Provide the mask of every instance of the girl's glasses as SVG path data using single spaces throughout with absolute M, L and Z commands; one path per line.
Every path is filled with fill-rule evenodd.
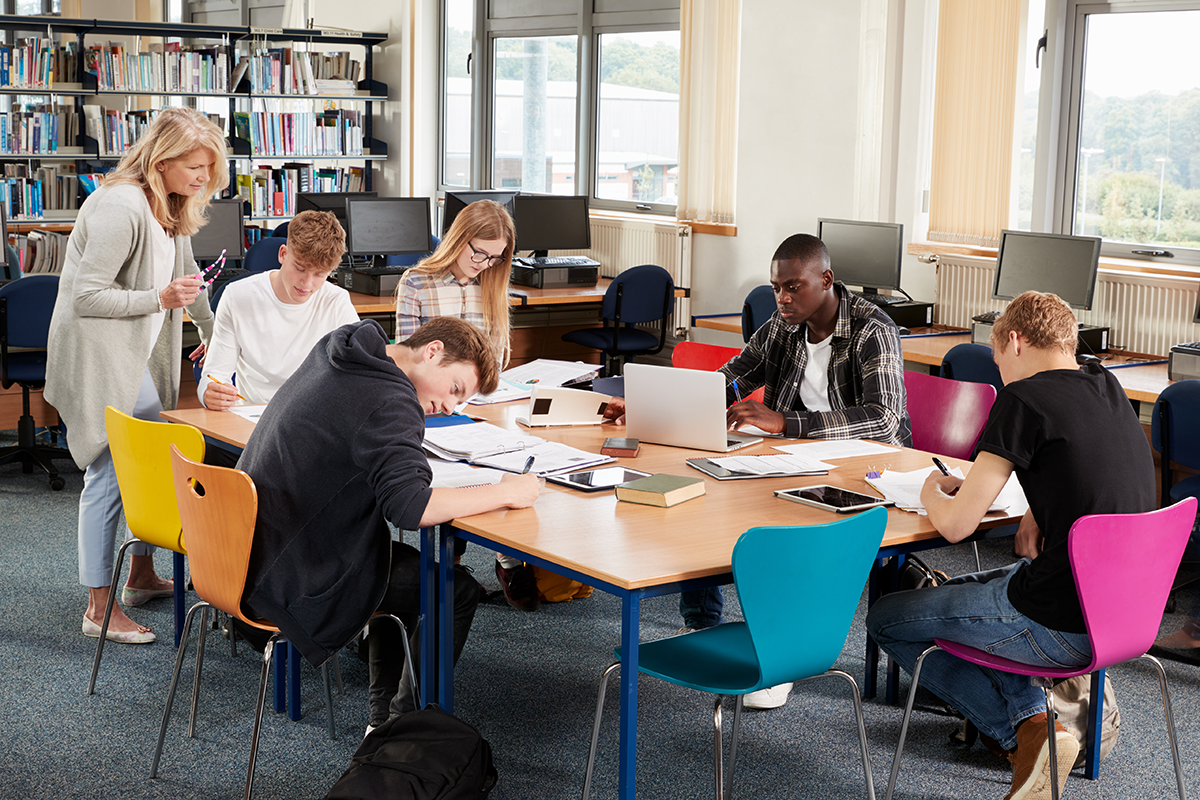
M 489 266 L 497 266 L 503 263 L 506 258 L 502 255 L 497 255 L 493 256 L 477 249 L 468 241 L 468 246 L 472 252 L 470 259 L 473 263 L 482 263 L 487 262 Z

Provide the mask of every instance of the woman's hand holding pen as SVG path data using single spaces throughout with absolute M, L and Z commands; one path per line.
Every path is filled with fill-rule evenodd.
M 752 425 L 764 431 L 772 433 L 784 433 L 786 428 L 786 421 L 783 413 L 772 411 L 758 401 L 752 400 L 743 400 L 730 407 L 727 411 L 727 426 L 735 430 L 744 425 Z
M 204 284 L 199 279 L 200 275 L 192 275 L 175 279 L 158 293 L 160 305 L 165 310 L 185 307 L 191 305 L 204 289 Z

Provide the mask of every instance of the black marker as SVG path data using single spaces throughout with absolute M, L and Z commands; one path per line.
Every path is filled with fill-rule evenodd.
M 944 476 L 950 476 L 951 474 L 945 465 L 940 459 L 935 456 L 932 459 L 934 464 Z
M 530 455 L 527 459 L 522 470 L 522 474 L 527 474 L 530 470 L 534 462 L 534 456 Z

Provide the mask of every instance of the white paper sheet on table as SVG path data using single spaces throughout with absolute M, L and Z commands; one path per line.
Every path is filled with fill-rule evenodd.
M 935 466 L 907 472 L 898 472 L 885 470 L 879 478 L 868 478 L 867 482 L 886 498 L 893 501 L 898 508 L 927 516 L 927 512 L 920 499 L 921 490 L 929 474 L 937 471 Z M 1023 492 L 1013 473 L 994 503 L 989 507 L 988 512 L 1007 511 L 1014 516 L 1022 515 L 1028 507 Z M 963 473 L 957 467 L 951 470 L 951 474 L 961 478 Z
M 822 440 L 809 442 L 801 444 L 781 445 L 771 445 L 774 449 L 815 459 L 837 459 L 868 455 L 890 454 L 899 450 L 899 448 L 859 439 L 849 440 Z
M 256 423 L 266 409 L 266 404 L 257 404 L 255 405 L 249 405 L 235 406 L 230 409 L 231 412 L 252 422 Z
M 535 460 L 530 469 L 530 473 L 543 476 L 572 471 L 615 461 L 613 457 L 588 452 L 556 442 L 545 442 L 529 449 L 476 459 L 473 463 L 510 472 L 522 472 L 526 461 L 532 456 Z
M 712 463 L 730 471 L 760 475 L 778 474 L 783 475 L 798 475 L 806 473 L 815 473 L 826 472 L 835 466 L 802 455 L 788 454 L 772 454 L 753 456 L 730 456 L 708 459 Z
M 486 422 L 478 422 L 469 424 L 425 428 L 424 448 L 437 456 L 449 460 L 477 460 L 482 457 L 513 451 L 520 451 L 544 443 L 544 439 L 519 432 L 505 429 Z
M 504 473 L 498 470 L 486 468 L 476 468 L 462 462 L 448 461 L 440 459 L 432 458 L 428 462 L 433 472 L 431 488 L 458 488 L 494 484 L 499 483 Z
M 476 395 L 469 400 L 470 404 L 480 405 L 498 403 L 529 398 L 534 384 L 555 387 L 592 377 L 598 372 L 596 365 L 547 359 L 537 359 L 504 371 L 496 391 L 488 395 Z

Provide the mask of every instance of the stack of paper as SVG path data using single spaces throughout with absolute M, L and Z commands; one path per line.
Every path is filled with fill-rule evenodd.
M 530 398 L 533 386 L 558 387 L 592 378 L 597 374 L 597 366 L 580 362 L 569 362 L 546 359 L 539 359 L 504 371 L 499 385 L 495 391 L 487 395 L 476 395 L 467 402 L 477 405 L 497 403 Z
M 426 429 L 424 444 L 425 449 L 437 457 L 453 461 L 465 461 L 510 472 L 523 472 L 527 461 L 532 457 L 533 461 L 529 471 L 540 476 L 565 472 L 614 461 L 612 457 L 587 452 L 520 432 L 503 429 L 485 422 Z
M 712 463 L 724 469 L 734 472 L 765 477 L 774 476 L 826 474 L 833 466 L 818 460 L 790 454 L 773 455 L 762 455 L 732 456 L 708 459 Z
M 936 472 L 936 468 L 931 467 L 908 472 L 884 471 L 879 478 L 867 478 L 866 482 L 878 491 L 898 508 L 924 515 L 928 513 L 920 498 L 922 487 L 930 474 Z M 988 512 L 1007 511 L 1014 516 L 1023 514 L 1028 505 L 1020 486 L 1013 473 Z M 961 470 L 957 467 L 950 471 L 953 476 L 963 477 Z

